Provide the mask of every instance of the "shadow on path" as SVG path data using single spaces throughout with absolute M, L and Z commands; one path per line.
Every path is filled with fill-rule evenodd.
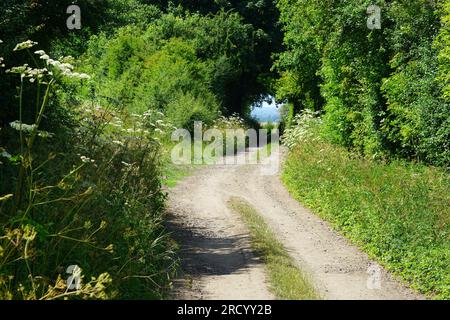
M 169 220 L 165 225 L 171 233 L 172 238 L 180 245 L 180 256 L 182 263 L 182 273 L 187 274 L 192 277 L 200 277 L 206 275 L 226 275 L 236 273 L 254 265 L 263 263 L 259 259 L 247 253 L 251 251 L 249 236 L 243 235 L 238 235 L 230 237 L 214 234 L 205 227 L 195 227 L 183 225 L 169 216 Z

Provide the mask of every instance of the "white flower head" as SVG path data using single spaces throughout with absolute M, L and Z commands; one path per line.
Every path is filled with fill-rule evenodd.
M 62 69 L 63 68 L 71 70 L 75 69 L 74 68 L 74 66 L 72 64 L 68 63 L 62 63 L 61 67 L 62 65 Z
M 36 128 L 36 124 L 32 124 L 32 125 L 25 124 L 17 120 L 12 122 L 11 121 L 10 126 L 14 129 L 18 131 L 27 132 L 35 131 L 33 130 Z
M 46 68 L 38 69 L 34 68 L 36 69 L 31 68 L 26 64 L 23 65 L 18 67 L 14 67 L 8 70 L 5 71 L 8 73 L 13 73 L 20 74 L 22 79 L 25 78 L 31 78 L 30 81 L 32 83 L 37 79 L 42 79 L 47 73 L 48 75 L 48 71 Z
M 96 160 L 90 159 L 91 158 L 85 156 L 81 156 L 80 158 L 83 163 L 94 163 L 95 161 Z
M 88 80 L 92 78 L 87 74 L 83 73 L 82 73 L 80 74 L 79 74 L 78 78 L 82 80 Z
M 20 74 L 22 78 L 25 77 L 25 76 L 30 69 L 32 68 L 28 67 L 28 64 L 24 64 L 24 65 L 16 67 L 12 67 L 11 69 L 6 70 L 6 73 L 11 73 Z
M 28 49 L 38 44 L 39 43 L 29 40 L 26 41 L 18 44 L 17 44 L 13 51 L 20 51 L 26 49 Z
M 67 62 L 63 62 L 49 58 L 48 55 L 42 55 L 40 58 L 46 61 L 48 66 L 51 66 L 55 69 L 59 70 L 60 73 L 64 76 L 66 76 L 70 78 L 80 79 L 82 80 L 86 79 L 88 80 L 92 78 L 89 75 L 82 73 L 73 72 L 74 66 L 71 64 Z M 65 57 L 60 60 L 65 61 L 71 60 L 66 57 Z

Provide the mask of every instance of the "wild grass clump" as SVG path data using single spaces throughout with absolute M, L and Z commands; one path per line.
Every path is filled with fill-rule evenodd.
M 448 270 L 450 263 L 450 233 L 449 226 L 450 218 L 449 175 L 444 170 L 417 163 L 408 163 L 404 161 L 383 162 L 360 157 L 349 152 L 345 149 L 328 143 L 319 137 L 320 121 L 310 119 L 308 123 L 316 122 L 315 126 L 292 129 L 304 133 L 292 141 L 292 136 L 284 139 L 294 144 L 284 167 L 283 180 L 294 197 L 325 219 L 389 269 L 400 276 L 414 288 L 430 296 L 440 299 L 448 299 L 450 295 L 450 276 Z
M 153 111 L 140 115 L 130 115 L 114 108 L 100 105 L 98 100 L 79 102 L 67 89 L 76 81 L 90 81 L 88 75 L 76 73 L 69 59 L 53 60 L 44 51 L 29 51 L 36 43 L 26 42 L 16 50 L 27 50 L 37 65 L 34 69 L 26 65 L 10 69 L 10 73 L 17 73 L 20 82 L 19 107 L 20 118 L 1 131 L 0 194 L 0 299 L 59 299 L 162 298 L 175 270 L 174 247 L 161 223 L 165 197 L 160 186 L 159 139 L 168 125 Z M 76 269 L 81 280 L 79 286 L 71 287 L 67 280 Z M 35 90 L 36 96 L 34 101 L 23 100 L 22 91 Z M 56 107 L 63 116 L 55 123 L 46 115 L 55 114 Z M 60 92 L 65 87 L 65 100 Z

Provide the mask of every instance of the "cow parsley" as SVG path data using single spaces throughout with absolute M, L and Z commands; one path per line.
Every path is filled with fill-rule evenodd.
M 39 43 L 29 40 L 26 41 L 18 44 L 17 44 L 13 51 L 19 51 L 23 50 L 28 49 L 38 44 Z

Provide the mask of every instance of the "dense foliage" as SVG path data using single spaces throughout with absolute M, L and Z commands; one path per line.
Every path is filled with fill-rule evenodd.
M 143 111 L 150 108 L 162 111 L 167 111 L 167 115 L 174 120 L 177 126 L 186 127 L 191 116 L 209 123 L 217 116 L 219 110 L 226 114 L 241 110 L 241 95 L 233 90 L 255 58 L 254 43 L 258 41 L 258 34 L 251 25 L 243 23 L 242 19 L 237 13 L 226 13 L 222 11 L 213 16 L 175 12 L 159 15 L 148 28 L 130 26 L 119 29 L 113 36 L 101 35 L 92 39 L 86 56 L 90 71 L 97 81 L 96 93 L 107 96 L 134 111 Z M 245 86 L 245 81 L 241 86 L 242 91 Z
M 366 0 L 344 1 L 321 0 L 317 1 L 295 0 L 282 0 L 278 3 L 285 32 L 284 41 L 287 50 L 280 55 L 276 65 L 282 74 L 277 86 L 277 98 L 293 103 L 297 111 L 307 108 L 325 111 L 323 131 L 330 141 L 355 149 L 364 154 L 380 158 L 399 156 L 444 166 L 450 163 L 450 107 L 448 97 L 448 4 L 444 1 L 409 0 L 405 1 L 370 1 Z M 366 9 L 372 4 L 380 5 L 382 28 L 372 30 L 367 27 Z
M 194 15 L 185 22 L 175 19 L 163 18 L 160 22 L 161 39 L 182 36 L 170 32 L 171 24 L 178 24 L 176 32 L 184 32 L 184 37 L 191 39 L 200 36 L 199 41 L 195 44 L 198 50 L 202 44 L 208 46 L 199 55 L 212 54 L 216 60 L 217 84 L 222 104 L 229 114 L 249 108 L 250 104 L 263 98 L 270 86 L 272 48 L 277 48 L 281 38 L 277 22 L 278 13 L 273 1 L 206 1 L 106 0 L 95 1 L 87 0 L 66 1 L 54 0 L 7 0 L 0 3 L 0 39 L 5 43 L 0 49 L 0 56 L 5 58 L 8 66 L 18 65 L 24 58 L 20 55 L 10 55 L 11 51 L 16 43 L 30 39 L 39 42 L 42 49 L 52 52 L 57 56 L 68 55 L 78 57 L 86 50 L 90 37 L 101 32 L 105 35 L 115 34 L 119 27 L 130 26 L 145 29 L 164 13 L 171 12 L 183 21 L 184 9 L 201 12 L 201 16 L 207 16 L 200 21 L 200 14 Z M 0 89 L 3 93 L 0 100 L 6 111 L 0 117 L 0 126 L 18 117 L 14 105 L 15 83 L 0 73 Z M 66 26 L 66 21 L 69 16 L 66 12 L 67 7 L 72 4 L 80 5 L 82 17 L 82 30 L 69 30 Z M 185 29 L 193 26 L 193 30 Z

